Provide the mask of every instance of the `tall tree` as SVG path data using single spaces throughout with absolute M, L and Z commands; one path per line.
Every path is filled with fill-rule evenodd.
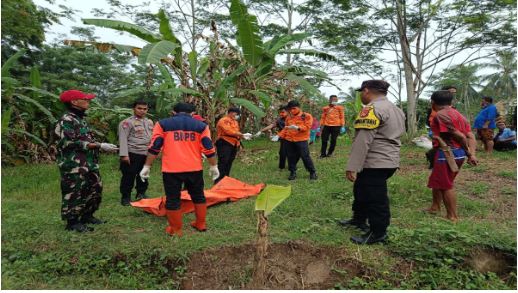
M 497 71 L 484 77 L 482 81 L 487 82 L 482 92 L 499 98 L 516 100 L 517 88 L 516 80 L 517 74 L 517 68 L 516 51 L 499 51 L 496 57 L 491 59 L 491 61 L 483 64 L 483 66 Z
M 516 46 L 516 0 L 471 1 L 465 0 L 456 1 L 442 0 L 379 0 L 377 1 L 351 1 L 352 5 L 359 10 L 365 10 L 369 12 L 368 18 L 373 21 L 370 25 L 372 32 L 378 35 L 375 39 L 383 41 L 381 49 L 386 52 L 392 52 L 393 59 L 385 60 L 389 66 L 396 66 L 404 77 L 404 85 L 406 89 L 408 133 L 412 136 L 416 130 L 416 101 L 425 89 L 438 66 L 454 62 L 458 64 L 464 64 L 493 55 L 496 48 L 511 48 Z
M 35 48 L 41 48 L 45 37 L 45 29 L 50 25 L 54 23 L 59 23 L 59 18 L 63 16 L 69 16 L 73 13 L 66 7 L 61 5 L 62 12 L 55 12 L 46 8 L 36 6 L 32 0 L 3 0 L 1 3 L 1 28 L 2 40 L 1 44 L 2 52 L 2 65 L 11 56 L 20 49 L 25 49 L 29 52 Z M 19 61 L 27 62 L 31 59 L 23 59 Z
M 473 64 L 468 65 L 458 65 L 444 70 L 439 74 L 431 78 L 434 80 L 432 84 L 437 89 L 447 85 L 455 85 L 457 88 L 457 93 L 453 104 L 471 121 L 472 117 L 480 110 L 480 105 L 479 101 L 481 96 L 478 89 L 481 89 L 481 78 L 478 73 L 481 65 Z

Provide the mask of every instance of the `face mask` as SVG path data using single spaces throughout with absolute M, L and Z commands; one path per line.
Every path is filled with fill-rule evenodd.
M 331 102 L 332 105 L 336 105 L 339 103 L 336 101 Z
M 240 115 L 236 115 L 235 118 L 235 120 L 239 120 L 240 119 Z

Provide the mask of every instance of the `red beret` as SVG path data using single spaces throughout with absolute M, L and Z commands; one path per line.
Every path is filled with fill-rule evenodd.
M 60 96 L 60 101 L 65 102 L 69 102 L 74 100 L 85 99 L 89 100 L 94 98 L 95 96 L 95 94 L 88 94 L 78 90 L 66 90 L 68 91 L 64 91 Z

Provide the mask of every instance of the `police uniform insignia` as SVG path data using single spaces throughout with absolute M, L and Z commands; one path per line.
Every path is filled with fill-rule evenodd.
M 374 110 L 374 106 L 370 105 L 370 106 L 363 107 L 354 122 L 354 128 L 357 129 L 374 129 L 380 126 L 380 122 L 379 118 L 375 115 Z

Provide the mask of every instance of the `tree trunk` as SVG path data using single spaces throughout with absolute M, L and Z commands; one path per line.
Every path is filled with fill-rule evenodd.
M 411 53 L 410 47 L 408 41 L 406 34 L 406 30 L 404 17 L 404 7 L 398 0 L 396 1 L 397 11 L 397 27 L 399 38 L 402 54 L 403 63 L 405 78 L 406 89 L 407 93 L 407 132 L 411 138 L 413 137 L 417 131 L 416 126 L 416 91 L 413 76 Z
M 258 219 L 258 237 L 256 245 L 255 265 L 251 288 L 256 289 L 264 289 L 267 277 L 266 273 L 267 261 L 266 259 L 268 246 L 268 240 L 267 235 L 268 223 L 267 219 L 264 214 L 264 211 L 260 211 L 257 213 Z

